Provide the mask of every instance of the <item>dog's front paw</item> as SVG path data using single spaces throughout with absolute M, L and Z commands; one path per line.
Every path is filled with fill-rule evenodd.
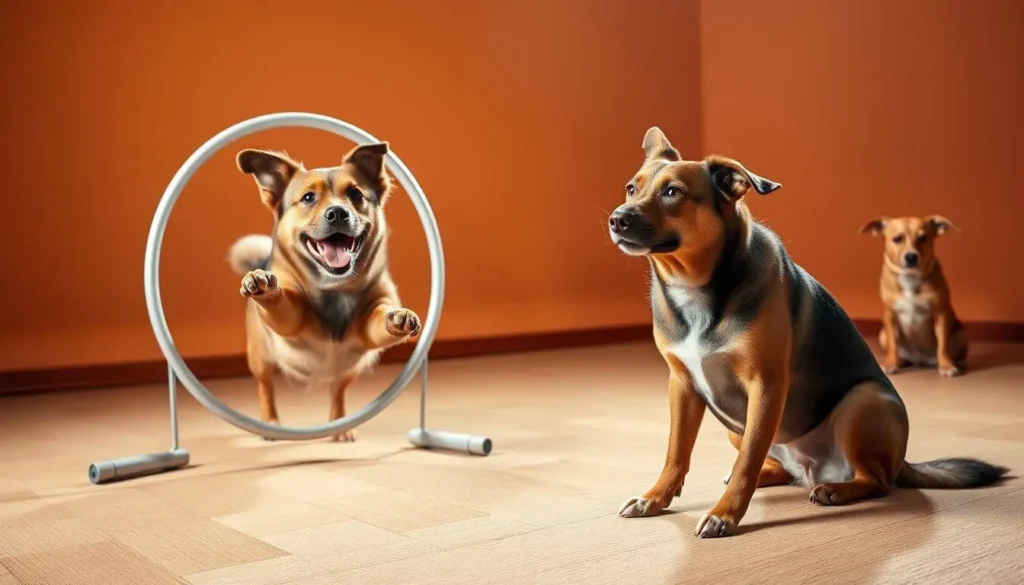
M 811 491 L 809 497 L 810 502 L 822 506 L 831 506 L 838 505 L 841 503 L 837 493 L 828 484 L 821 484 L 814 487 Z
M 900 369 L 900 365 L 898 360 L 883 360 L 882 367 L 886 375 L 896 374 Z
M 259 269 L 249 272 L 243 277 L 241 282 L 240 293 L 243 297 L 260 298 L 267 298 L 279 292 L 277 277 L 272 273 Z
M 938 369 L 940 375 L 944 377 L 954 377 L 962 375 L 964 371 L 964 369 L 952 364 L 947 365 L 940 365 Z
M 652 500 L 639 496 L 627 499 L 619 508 L 618 515 L 625 518 L 630 518 L 650 516 L 658 515 L 665 507 Z
M 695 533 L 699 538 L 715 538 L 729 536 L 735 533 L 736 526 L 734 522 L 711 513 L 707 513 L 697 522 Z
M 393 336 L 397 338 L 403 338 L 418 335 L 421 326 L 419 317 L 412 311 L 404 308 L 400 308 L 388 312 L 385 317 L 385 324 L 388 332 Z

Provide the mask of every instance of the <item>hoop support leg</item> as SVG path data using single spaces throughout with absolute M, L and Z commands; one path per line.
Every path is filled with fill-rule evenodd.
M 430 359 L 424 359 L 420 372 L 420 378 L 421 386 L 419 427 L 410 430 L 408 436 L 410 442 L 415 446 L 420 448 L 446 450 L 483 456 L 487 456 L 492 450 L 492 440 L 486 437 L 445 431 L 427 430 L 425 422 L 427 389 L 427 365 Z
M 189 462 L 189 452 L 179 447 L 176 390 L 176 376 L 172 367 L 168 365 L 169 404 L 171 431 L 171 449 L 165 452 L 145 454 L 97 462 L 90 465 L 88 473 L 90 482 L 94 484 L 101 484 L 169 471 L 186 466 Z

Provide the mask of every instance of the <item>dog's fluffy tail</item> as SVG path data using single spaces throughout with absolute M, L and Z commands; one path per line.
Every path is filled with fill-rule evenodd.
M 242 236 L 230 246 L 228 253 L 228 262 L 237 274 L 243 275 L 253 270 L 267 269 L 273 248 L 273 240 L 269 235 L 254 235 Z
M 1009 470 L 1004 467 L 996 466 L 974 458 L 946 458 L 920 463 L 905 463 L 898 475 L 895 482 L 898 487 L 912 488 L 961 489 L 980 487 L 992 484 L 1001 479 Z

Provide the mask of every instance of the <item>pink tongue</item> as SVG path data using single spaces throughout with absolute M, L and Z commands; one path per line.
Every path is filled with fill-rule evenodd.
M 350 252 L 346 249 L 326 241 L 319 242 L 323 249 L 322 257 L 328 265 L 332 268 L 338 269 L 343 268 L 349 264 L 351 257 Z

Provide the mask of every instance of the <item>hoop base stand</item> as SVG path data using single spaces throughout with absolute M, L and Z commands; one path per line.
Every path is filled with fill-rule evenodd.
M 422 448 L 447 450 L 483 456 L 487 456 L 492 451 L 492 440 L 486 437 L 443 431 L 431 431 L 426 429 L 425 421 L 427 386 L 427 364 L 429 360 L 425 358 L 420 372 L 421 384 L 420 411 L 420 424 L 418 428 L 411 429 L 408 434 L 408 439 L 414 446 Z
M 173 369 L 168 367 L 169 401 L 172 444 L 170 451 L 132 456 L 98 462 L 90 464 L 88 472 L 90 482 L 94 484 L 103 484 L 166 472 L 185 467 L 189 464 L 189 451 L 179 447 L 176 396 L 176 378 Z M 430 431 L 426 429 L 425 422 L 427 387 L 427 358 L 420 371 L 421 383 L 420 408 L 420 426 L 409 431 L 408 439 L 416 447 L 435 450 L 447 450 L 481 456 L 488 456 L 492 449 L 492 440 L 486 437 L 443 431 Z
M 88 471 L 90 483 L 100 484 L 129 479 L 169 471 L 187 466 L 189 462 L 189 455 L 188 451 L 179 447 L 176 398 L 176 378 L 173 370 L 169 365 L 168 370 L 169 400 L 172 445 L 170 450 L 165 452 L 145 454 L 103 461 L 91 464 Z

